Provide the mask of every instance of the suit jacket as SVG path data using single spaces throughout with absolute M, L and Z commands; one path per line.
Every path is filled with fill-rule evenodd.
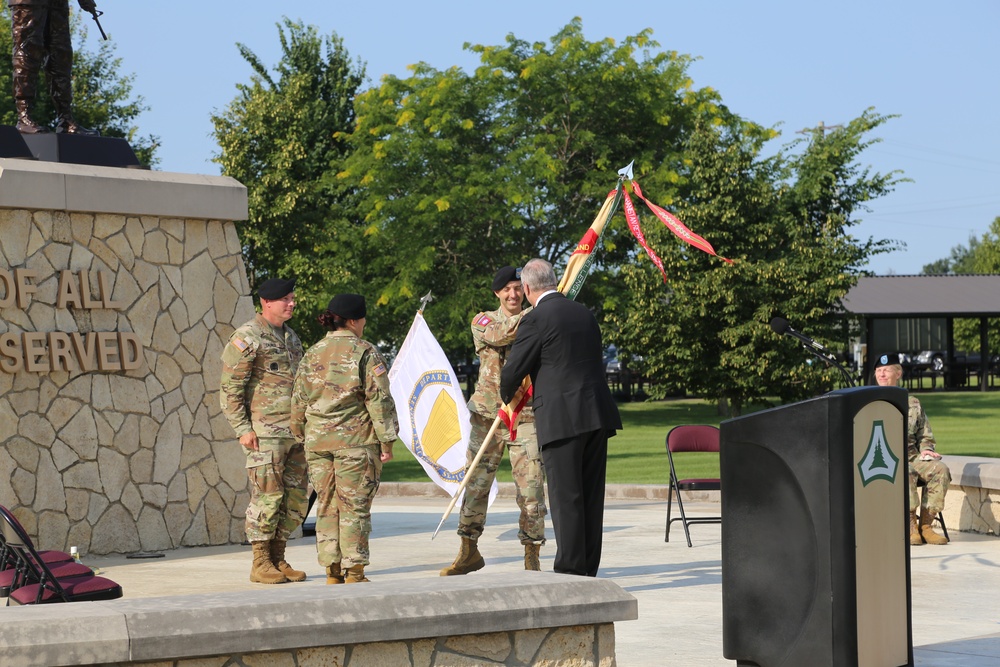
M 541 447 L 550 442 L 601 429 L 612 431 L 622 428 L 620 417 L 606 380 L 601 332 L 596 319 L 587 307 L 556 293 L 544 297 L 530 313 L 522 318 L 516 337 L 501 374 L 501 396 L 505 402 L 510 402 L 525 376 L 531 376 L 533 387 L 533 404 L 538 443 Z

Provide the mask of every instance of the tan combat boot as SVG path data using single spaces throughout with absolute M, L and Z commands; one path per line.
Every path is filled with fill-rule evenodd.
M 345 583 L 345 579 L 340 563 L 327 566 L 326 571 L 327 575 L 326 584 L 341 584 Z
M 296 582 L 304 581 L 307 575 L 304 571 L 294 570 L 285 560 L 286 541 L 274 539 L 270 543 L 270 558 L 272 563 L 289 581 Z
M 364 570 L 365 565 L 353 565 L 347 569 L 344 581 L 349 584 L 352 583 L 367 582 L 371 581 L 365 577 Z
M 909 529 L 910 533 L 909 537 L 910 545 L 922 545 L 923 541 L 920 532 L 916 511 L 912 510 L 909 514 L 910 519 L 909 524 Z
M 943 536 L 937 534 L 933 529 L 933 522 L 935 514 L 925 509 L 922 509 L 920 519 L 920 532 L 922 537 L 926 543 L 934 545 L 943 545 L 948 543 L 948 539 Z
M 253 562 L 250 577 L 250 581 L 255 583 L 272 584 L 286 583 L 288 580 L 280 571 L 276 569 L 271 561 L 270 552 L 269 541 L 259 541 L 251 543 L 253 551 Z
M 453 564 L 445 568 L 440 571 L 440 576 L 464 575 L 481 569 L 485 566 L 485 562 L 478 550 L 477 541 L 463 536 L 459 554 Z
M 524 544 L 524 549 L 525 553 L 524 558 L 524 569 L 527 571 L 540 571 L 540 561 L 539 559 L 540 545 L 534 543 Z

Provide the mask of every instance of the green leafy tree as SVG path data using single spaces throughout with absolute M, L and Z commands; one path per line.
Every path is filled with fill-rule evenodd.
M 975 272 L 973 264 L 977 246 L 979 242 L 976 237 L 970 235 L 968 248 L 960 244 L 952 248 L 949 256 L 926 265 L 922 269 L 922 274 L 929 275 L 965 274 Z
M 857 163 L 860 153 L 874 141 L 864 137 L 888 119 L 869 110 L 840 130 L 814 133 L 804 146 L 800 140 L 769 159 L 760 155 L 769 133 L 750 124 L 722 130 L 705 124 L 688 140 L 681 189 L 674 209 L 681 220 L 713 244 L 719 253 L 734 260 L 732 266 L 675 240 L 657 224 L 646 232 L 654 247 L 659 248 L 670 283 L 664 287 L 650 261 L 641 260 L 622 268 L 622 278 L 629 287 L 628 298 L 612 306 L 609 313 L 622 348 L 643 356 L 647 375 L 658 381 L 653 395 L 681 390 L 715 399 L 728 414 L 740 414 L 744 405 L 766 396 L 788 401 L 815 395 L 836 384 L 837 372 L 816 362 L 793 341 L 778 338 L 768 325 L 773 317 L 782 316 L 833 348 L 846 341 L 845 322 L 836 315 L 836 303 L 855 283 L 869 257 L 894 248 L 892 241 L 858 240 L 849 233 L 865 203 L 890 191 L 898 180 L 896 174 L 874 174 Z
M 352 221 L 354 192 L 349 189 L 333 190 L 323 177 L 329 169 L 338 170 L 350 149 L 343 136 L 354 124 L 353 100 L 364 79 L 364 64 L 352 62 L 339 36 L 320 37 L 316 28 L 285 18 L 278 26 L 282 57 L 272 72 L 246 44 L 236 45 L 253 72 L 249 83 L 237 85 L 238 95 L 222 113 L 213 114 L 214 134 L 220 148 L 216 159 L 224 173 L 242 182 L 248 189 L 249 219 L 238 226 L 251 288 L 271 276 L 296 276 L 299 304 L 291 325 L 309 341 L 322 336 L 314 317 L 324 309 L 334 292 L 361 285 L 351 281 L 352 267 L 364 261 L 360 227 Z
M 136 123 L 139 116 L 148 109 L 140 95 L 133 95 L 134 74 L 121 75 L 122 59 L 116 56 L 114 42 L 101 40 L 95 52 L 87 48 L 87 31 L 78 12 L 71 20 L 73 48 L 73 114 L 83 126 L 98 129 L 103 136 L 122 138 L 127 140 L 142 165 L 154 166 L 159 162 L 155 152 L 159 145 L 159 138 L 153 135 L 141 135 Z M 7 125 L 17 124 L 12 89 L 12 62 L 10 57 L 0 59 L 0 123 Z M 33 118 L 41 124 L 52 125 L 55 120 L 55 112 L 49 95 L 44 70 L 40 75 Z M 5 2 L 0 8 L 0 53 L 12 54 L 12 41 L 10 11 Z
M 954 273 L 978 274 L 1000 274 L 1000 217 L 996 217 L 981 238 L 970 237 L 968 249 L 961 246 L 952 249 L 951 257 L 962 251 L 963 263 L 951 265 Z M 981 348 L 980 327 L 980 320 L 976 318 L 955 319 L 954 327 L 955 345 L 957 350 L 978 352 Z M 1000 318 L 988 318 L 987 323 L 987 336 L 990 354 L 1000 354 Z
M 465 45 L 481 59 L 471 75 L 457 68 L 437 70 L 421 62 L 408 78 L 385 77 L 379 86 L 359 95 L 357 128 L 350 138 L 354 151 L 336 180 L 344 187 L 361 190 L 360 210 L 368 242 L 379 249 L 357 278 L 376 299 L 379 315 L 371 324 L 385 340 L 400 340 L 422 295 L 432 289 L 439 299 L 425 313 L 443 346 L 453 359 L 471 356 L 469 321 L 478 310 L 496 305 L 489 286 L 494 270 L 505 264 L 518 265 L 535 255 L 561 266 L 598 211 L 619 170 L 633 159 L 649 168 L 655 182 L 675 183 L 682 163 L 681 146 L 697 121 L 728 123 L 734 120 L 712 89 L 695 89 L 687 73 L 690 57 L 659 51 L 648 30 L 622 40 L 587 41 L 577 18 L 546 42 L 530 43 L 509 35 L 504 46 Z M 601 260 L 606 270 L 634 254 L 633 241 L 622 242 L 623 227 L 610 227 Z M 598 269 L 579 300 L 597 305 L 615 288 Z

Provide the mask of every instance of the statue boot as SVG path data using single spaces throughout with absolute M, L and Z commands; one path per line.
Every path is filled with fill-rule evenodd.
M 909 514 L 909 540 L 911 546 L 923 545 L 923 539 L 921 536 L 916 510 L 911 510 Z
M 70 76 L 61 74 L 51 76 L 50 83 L 50 89 L 57 116 L 55 128 L 56 133 L 72 134 L 82 136 L 100 136 L 99 131 L 85 127 L 79 124 L 71 113 L 72 101 L 72 90 Z
M 15 99 L 15 106 L 17 119 L 16 124 L 16 129 L 23 134 L 38 134 L 51 132 L 48 128 L 35 122 L 31 117 L 29 100 L 25 99 Z
M 286 583 L 288 580 L 280 571 L 275 568 L 271 560 L 269 544 L 270 541 L 257 541 L 251 543 L 253 551 L 253 562 L 250 577 L 250 581 L 255 583 L 272 584 Z
M 524 569 L 527 571 L 540 571 L 540 561 L 539 559 L 540 545 L 535 543 L 524 544 Z
M 327 575 L 326 584 L 330 585 L 337 584 L 345 584 L 345 577 L 341 569 L 341 565 L 338 563 L 327 566 L 326 571 Z
M 57 120 L 55 129 L 56 133 L 72 134 L 82 136 L 91 136 L 95 137 L 100 136 L 100 132 L 94 129 L 87 128 L 79 124 L 69 113 L 61 114 Z
M 943 545 L 948 543 L 948 539 L 943 536 L 936 533 L 933 528 L 933 521 L 935 517 L 935 513 L 931 512 L 925 508 L 921 510 L 920 521 L 920 532 L 922 537 L 927 544 L 938 545 Z
M 344 581 L 348 584 L 352 583 L 369 582 L 371 581 L 365 576 L 364 571 L 365 565 L 354 565 L 348 568 L 347 568 Z
M 485 566 L 485 562 L 478 549 L 477 540 L 463 536 L 459 554 L 453 564 L 445 568 L 440 571 L 440 576 L 464 575 L 481 569 Z
M 273 539 L 270 543 L 270 554 L 272 563 L 290 582 L 299 582 L 306 580 L 306 572 L 293 569 L 285 559 L 286 540 L 281 540 Z

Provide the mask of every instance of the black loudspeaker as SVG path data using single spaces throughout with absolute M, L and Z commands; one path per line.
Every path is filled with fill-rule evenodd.
M 42 133 L 44 134 L 21 135 L 34 157 L 38 160 L 96 166 L 142 168 L 131 147 L 125 139 L 110 137 L 89 136 L 61 133 Z
M 741 667 L 898 667 L 913 666 L 909 555 L 907 446 L 906 441 L 907 395 L 904 389 L 889 387 L 862 387 L 836 391 L 818 398 L 725 421 L 720 428 L 722 531 L 723 654 Z

